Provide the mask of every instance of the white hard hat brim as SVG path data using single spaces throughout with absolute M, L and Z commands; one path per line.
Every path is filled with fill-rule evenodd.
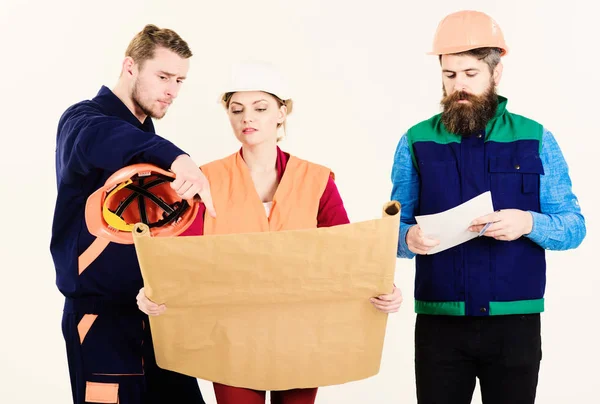
M 225 91 L 220 94 L 218 101 L 221 102 L 225 94 L 236 92 L 260 91 L 272 94 L 282 100 L 287 100 L 291 98 L 287 82 L 285 78 L 278 69 L 269 63 L 255 62 L 247 62 L 235 65 L 232 69 L 231 80 Z

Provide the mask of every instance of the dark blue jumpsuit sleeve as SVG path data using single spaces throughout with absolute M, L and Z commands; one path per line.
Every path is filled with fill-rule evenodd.
M 128 165 L 141 162 L 154 164 L 164 169 L 169 169 L 176 157 L 186 153 L 169 141 L 152 132 L 146 132 L 119 118 L 98 114 L 85 113 L 78 116 L 73 116 L 66 120 L 59 131 L 59 138 L 58 151 L 63 154 L 61 160 L 66 163 L 69 169 L 84 175 L 95 169 L 100 169 L 110 171 L 116 171 Z

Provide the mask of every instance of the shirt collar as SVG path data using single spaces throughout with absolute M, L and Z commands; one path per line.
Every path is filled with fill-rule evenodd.
M 94 102 L 98 103 L 107 114 L 118 117 L 147 132 L 155 132 L 153 123 L 151 117 L 148 115 L 142 124 L 123 102 L 106 86 L 103 85 L 93 100 Z

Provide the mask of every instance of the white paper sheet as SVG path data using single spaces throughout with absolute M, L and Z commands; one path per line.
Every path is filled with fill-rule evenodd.
M 468 228 L 471 222 L 477 218 L 494 212 L 493 204 L 490 191 L 487 191 L 462 204 L 443 212 L 428 215 L 416 216 L 415 218 L 426 237 L 439 240 L 440 244 L 432 248 L 427 254 L 431 255 L 445 250 L 468 241 L 478 236 L 478 233 L 469 231 Z

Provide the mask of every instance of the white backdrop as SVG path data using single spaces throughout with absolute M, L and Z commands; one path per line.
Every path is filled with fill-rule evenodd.
M 249 59 L 269 60 L 282 66 L 292 81 L 295 109 L 288 122 L 288 138 L 280 144 L 284 150 L 332 168 L 352 222 L 379 217 L 381 206 L 391 195 L 390 173 L 395 145 L 408 127 L 440 111 L 441 79 L 437 58 L 427 55 L 438 22 L 449 12 L 474 8 L 491 14 L 501 26 L 511 52 L 504 60 L 505 68 L 500 93 L 509 98 L 508 110 L 537 120 L 553 131 L 567 159 L 576 192 L 587 220 L 588 234 L 579 250 L 548 253 L 547 311 L 543 316 L 543 357 L 537 403 L 595 402 L 597 395 L 598 333 L 594 325 L 598 307 L 596 293 L 600 277 L 592 249 L 597 245 L 598 199 L 592 185 L 597 183 L 592 142 L 597 135 L 598 55 L 597 17 L 587 0 L 554 3 L 538 0 L 400 2 L 395 0 L 375 0 L 353 3 L 341 0 L 263 1 L 82 1 L 3 0 L 0 5 L 0 34 L 3 39 L 0 84 L 3 156 L 1 209 L 5 231 L 0 233 L 3 317 L 0 334 L 0 402 L 12 403 L 70 403 L 70 391 L 65 351 L 60 325 L 63 300 L 56 287 L 54 270 L 49 251 L 50 230 L 56 191 L 54 173 L 55 130 L 61 113 L 72 103 L 93 97 L 102 85 L 114 86 L 127 43 L 147 22 L 174 29 L 188 42 L 194 53 L 187 82 L 167 116 L 156 124 L 158 133 L 173 140 L 201 163 L 227 155 L 238 148 L 224 112 L 216 101 L 232 62 Z M 317 403 L 414 403 L 413 342 L 413 261 L 398 260 L 396 282 L 404 291 L 405 303 L 400 312 L 390 317 L 380 374 L 367 380 L 321 389 Z M 208 403 L 215 403 L 210 383 L 199 381 Z M 481 403 L 478 392 L 472 402 Z

